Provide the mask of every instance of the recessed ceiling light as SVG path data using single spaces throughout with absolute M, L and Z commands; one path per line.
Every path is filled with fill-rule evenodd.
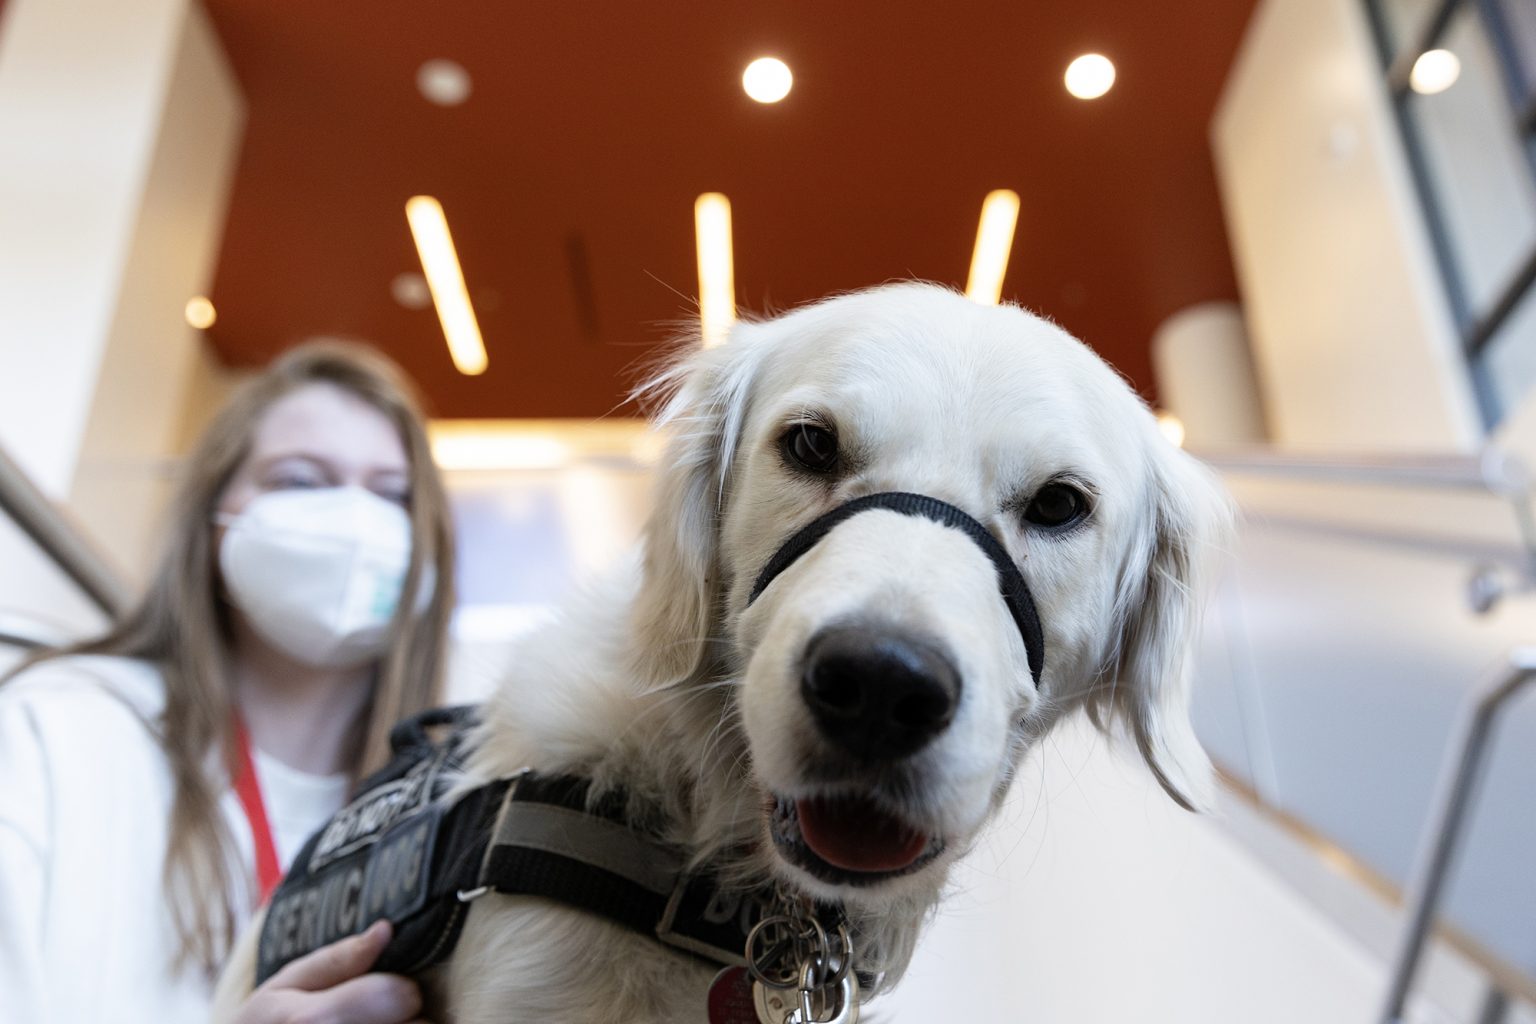
M 392 279 L 390 285 L 391 295 L 398 304 L 407 309 L 418 310 L 426 309 L 431 303 L 431 294 L 426 279 L 418 272 L 402 272 Z
M 456 106 L 466 101 L 472 90 L 471 79 L 466 69 L 455 61 L 444 59 L 433 59 L 421 64 L 416 76 L 416 83 L 420 92 L 428 101 L 441 106 Z
M 1160 432 L 1174 446 L 1182 447 L 1186 434 L 1185 427 L 1181 419 L 1167 411 L 1160 411 L 1155 414 Z
M 1100 54 L 1091 53 L 1080 56 L 1071 62 L 1065 71 L 1064 80 L 1068 92 L 1079 99 L 1098 99 L 1109 91 L 1115 80 L 1115 67 L 1108 58 Z
M 1459 77 L 1461 66 L 1460 60 L 1453 52 L 1443 49 L 1435 49 L 1424 52 L 1416 59 L 1410 74 L 1410 87 L 1420 95 L 1433 95 L 1444 91 L 1452 86 Z
M 216 312 L 215 308 L 209 299 L 203 296 L 196 296 L 188 300 L 184 309 L 184 315 L 187 323 L 195 329 L 204 330 L 212 326 L 216 320 Z
M 793 77 L 789 67 L 781 60 L 771 57 L 763 57 L 752 61 L 745 70 L 742 77 L 743 88 L 752 99 L 764 104 L 775 103 L 783 99 L 791 90 Z

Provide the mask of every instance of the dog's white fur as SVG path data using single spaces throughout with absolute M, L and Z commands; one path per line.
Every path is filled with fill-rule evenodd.
M 861 968 L 882 973 L 882 989 L 900 977 L 952 864 L 1000 802 L 1022 754 L 1067 712 L 1082 707 L 1106 730 L 1121 722 L 1166 790 L 1186 807 L 1202 803 L 1210 769 L 1188 723 L 1185 656 L 1196 624 L 1197 571 L 1229 517 L 1227 502 L 1205 469 L 1162 438 L 1149 411 L 1111 368 L 1060 329 L 1015 307 L 983 307 L 936 286 L 905 282 L 831 299 L 764 322 L 738 324 L 726 346 L 699 352 L 662 376 L 663 422 L 672 432 L 640 560 L 582 597 L 513 656 L 511 674 L 489 702 L 471 777 L 484 780 L 525 767 L 584 773 L 665 814 L 670 837 L 701 862 L 746 847 L 731 869 L 742 886 L 775 877 L 795 889 L 846 904 Z M 704 992 L 714 969 L 605 921 L 543 901 L 487 895 L 475 903 L 453 959 L 431 984 L 458 1024 L 524 1019 L 592 1023 L 704 1020 Z M 845 779 L 825 777 L 825 744 L 800 696 L 800 668 L 808 639 L 827 624 L 868 621 L 940 642 L 964 681 L 950 726 L 905 762 Z M 766 809 L 773 795 L 797 797 L 860 786 L 946 845 L 943 854 L 917 872 L 867 887 L 831 886 L 781 858 L 769 840 Z M 858 495 L 894 489 L 933 495 L 969 511 L 1006 546 L 1031 586 L 1045 635 L 1044 677 L 1036 691 L 1021 637 L 999 596 L 994 566 L 959 531 L 885 510 L 865 512 L 837 527 L 746 607 L 756 573 L 792 532 L 829 509 Z M 828 479 L 795 471 L 780 454 L 784 430 L 814 413 L 835 425 L 845 469 Z M 1076 528 L 1053 532 L 1026 523 L 1021 512 L 1041 484 L 1066 476 L 1095 492 L 1090 516 Z

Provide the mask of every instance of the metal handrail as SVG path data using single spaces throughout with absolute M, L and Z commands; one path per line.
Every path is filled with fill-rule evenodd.
M 1510 652 L 1507 661 L 1469 696 L 1466 710 L 1448 744 L 1428 822 L 1422 834 L 1412 875 L 1404 894 L 1405 920 L 1397 942 L 1379 1024 L 1405 1024 L 1406 1002 L 1429 941 L 1456 851 L 1462 840 L 1466 816 L 1496 720 L 1511 700 L 1536 674 L 1536 648 L 1518 648 Z M 1275 477 L 1297 481 L 1480 492 L 1508 502 L 1526 559 L 1524 590 L 1536 580 L 1536 515 L 1533 511 L 1531 475 L 1518 457 L 1491 444 L 1476 455 L 1379 455 L 1367 456 L 1287 454 L 1259 448 L 1194 453 L 1223 473 Z M 1497 598 L 1501 584 L 1485 577 L 1486 568 L 1473 577 L 1474 610 L 1486 611 Z M 1495 980 L 1482 1011 L 1484 1020 L 1497 1020 L 1507 997 Z
M 11 647 L 26 651 L 36 650 L 46 646 L 31 637 L 19 632 L 13 632 L 0 623 L 0 647 Z
M 1284 453 L 1265 448 L 1238 448 L 1191 452 L 1212 467 L 1227 473 L 1267 476 L 1303 481 L 1442 490 L 1480 491 L 1505 500 L 1510 505 L 1525 557 L 1526 585 L 1536 583 L 1536 515 L 1531 474 L 1521 457 L 1491 444 L 1475 455 L 1356 455 Z
M 31 650 L 52 646 L 58 646 L 68 642 L 70 638 L 66 632 L 55 627 L 52 623 L 15 611 L 0 609 L 0 645 L 25 650 Z
M 80 589 L 94 604 L 109 616 L 117 617 L 127 609 L 130 601 L 130 591 L 104 558 L 85 536 L 4 451 L 0 449 L 0 508 Z
M 1418 488 L 1478 490 L 1513 499 L 1528 501 L 1531 495 L 1531 476 L 1521 458 L 1494 445 L 1475 455 L 1392 455 L 1310 454 L 1281 452 L 1266 448 L 1233 448 L 1191 452 L 1214 468 L 1228 472 L 1369 485 L 1404 486 Z
M 1430 825 L 1425 831 L 1405 901 L 1406 919 L 1395 955 L 1380 1024 L 1404 1024 L 1408 994 L 1423 955 L 1455 853 L 1461 839 L 1465 817 L 1486 752 L 1494 721 L 1509 702 L 1536 674 L 1536 648 L 1516 648 L 1507 660 L 1470 699 L 1456 734 L 1448 746 L 1437 789 Z

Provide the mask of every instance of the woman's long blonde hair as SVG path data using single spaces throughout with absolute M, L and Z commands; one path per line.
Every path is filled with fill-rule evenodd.
M 361 345 L 336 342 L 303 345 L 286 353 L 262 374 L 244 385 L 213 421 L 184 465 L 161 552 L 142 600 L 103 637 L 29 658 L 17 671 L 46 658 L 69 654 L 102 654 L 144 659 L 155 663 L 164 675 L 166 700 L 159 736 L 173 775 L 174 794 L 163 874 L 168 903 L 181 942 L 178 963 L 198 962 L 215 971 L 228 950 L 239 915 L 233 902 L 252 889 L 220 810 L 220 800 L 233 772 L 234 697 L 228 662 L 229 612 L 219 593 L 213 523 L 216 506 L 232 476 L 247 457 L 258 421 L 277 400 L 306 385 L 327 384 L 340 388 L 380 411 L 397 428 L 409 460 L 413 552 L 387 650 L 377 672 L 371 701 L 355 732 L 353 776 L 358 777 L 385 762 L 391 724 L 440 702 L 454 581 L 451 523 L 445 491 L 432 459 L 414 389 L 393 363 Z M 416 592 L 428 564 L 436 570 L 436 585 L 424 612 L 414 614 Z

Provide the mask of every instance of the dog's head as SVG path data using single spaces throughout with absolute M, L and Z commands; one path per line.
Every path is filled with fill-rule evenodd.
M 1148 409 L 1111 368 L 1058 327 L 1013 307 L 983 307 L 936 285 L 899 284 L 830 299 L 770 321 L 738 324 L 728 343 L 680 366 L 666 417 L 675 429 L 649 533 L 636 634 L 650 640 L 642 668 L 656 686 L 712 677 L 736 679 L 730 695 L 762 813 L 761 834 L 780 875 L 817 896 L 869 903 L 931 886 L 948 860 L 965 848 L 1006 788 L 1021 753 L 1066 711 L 1084 705 L 1103 727 L 1122 721 L 1165 790 L 1185 807 L 1200 804 L 1209 768 L 1188 723 L 1185 657 L 1196 619 L 1194 574 L 1227 514 L 1227 502 L 1206 471 L 1161 436 Z M 964 512 L 975 524 L 876 506 L 835 521 L 775 574 L 763 572 L 797 532 L 854 499 L 885 492 L 920 493 Z M 1018 568 L 1037 614 L 1037 635 L 1005 600 L 997 558 Z

